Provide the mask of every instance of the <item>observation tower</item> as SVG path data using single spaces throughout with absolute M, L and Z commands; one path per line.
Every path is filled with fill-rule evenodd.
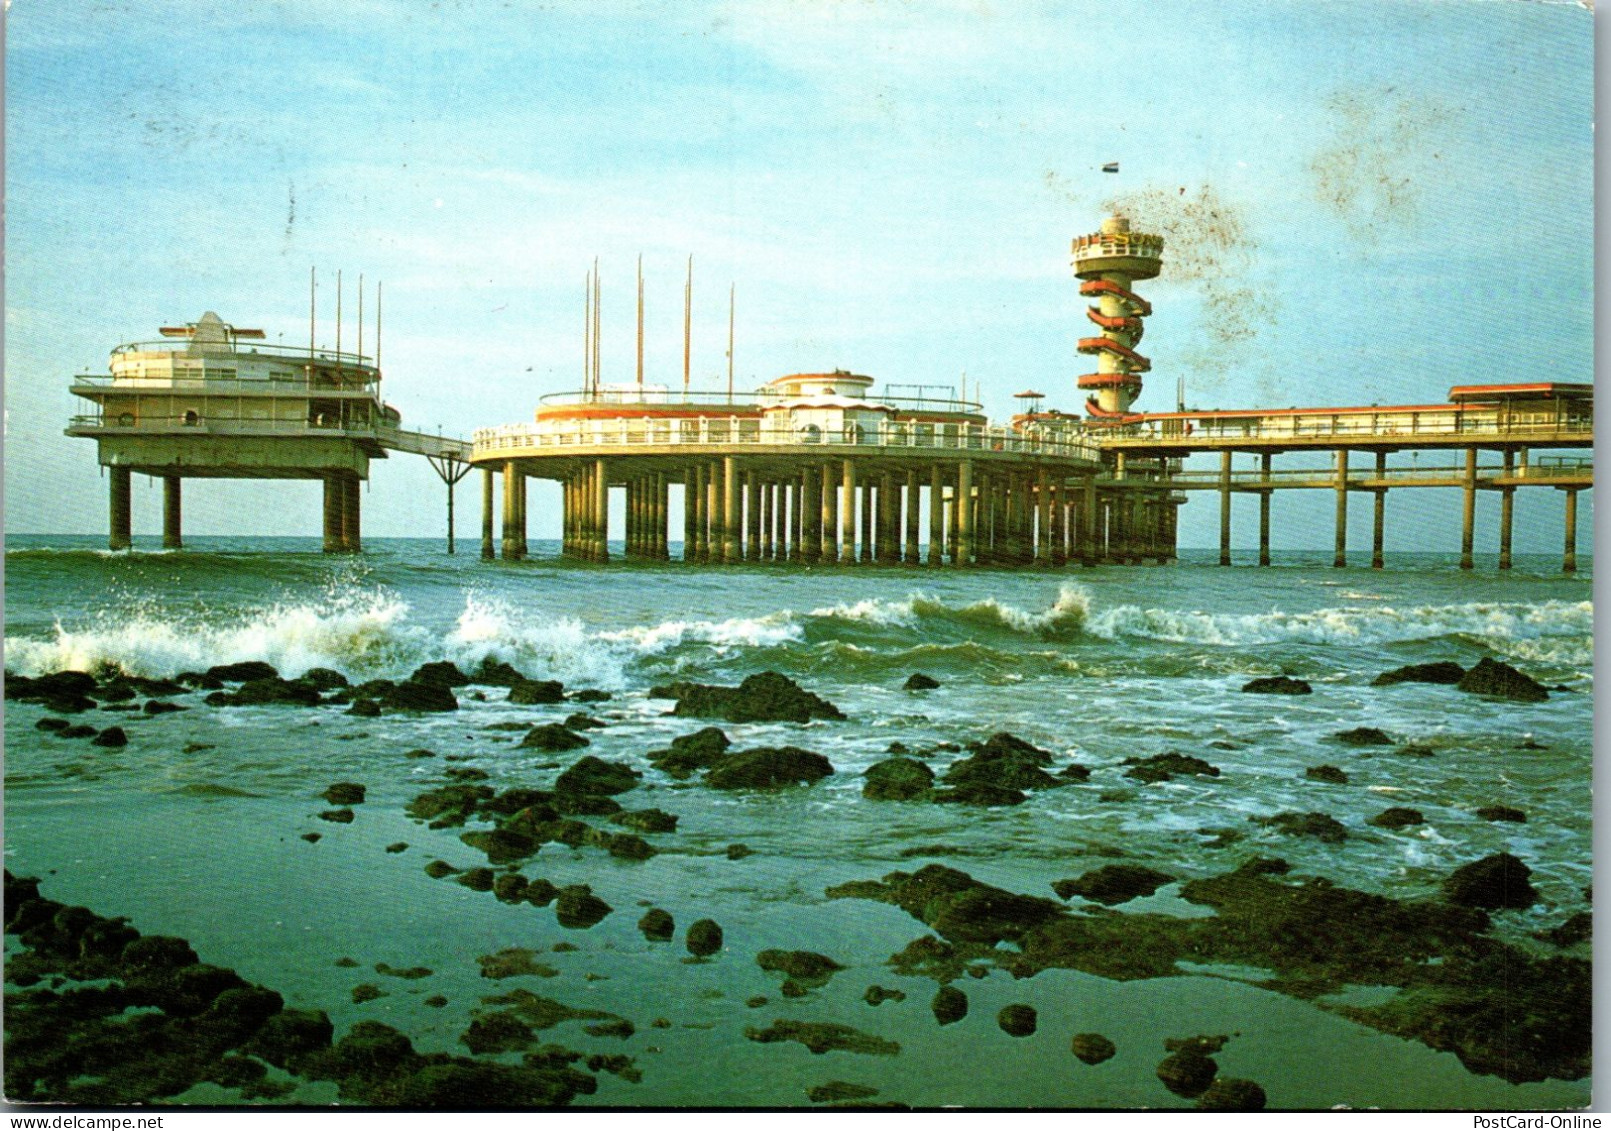
M 1077 388 L 1088 391 L 1087 412 L 1097 421 L 1124 416 L 1142 387 L 1141 375 L 1150 369 L 1150 361 L 1134 350 L 1143 333 L 1143 319 L 1152 313 L 1151 305 L 1130 289 L 1134 281 L 1154 278 L 1160 273 L 1163 237 L 1131 231 L 1128 218 L 1116 214 L 1104 220 L 1099 233 L 1075 237 L 1072 246 L 1073 273 L 1081 280 L 1080 294 L 1098 300 L 1087 309 L 1087 318 L 1103 331 L 1100 336 L 1079 339 L 1078 352 L 1097 356 L 1097 371 L 1077 378 Z

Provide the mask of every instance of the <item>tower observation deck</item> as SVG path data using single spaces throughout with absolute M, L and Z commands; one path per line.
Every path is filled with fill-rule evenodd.
M 1131 231 L 1129 219 L 1116 214 L 1104 220 L 1098 233 L 1076 237 L 1071 248 L 1074 274 L 1081 280 L 1080 294 L 1096 300 L 1086 311 L 1087 318 L 1101 330 L 1101 335 L 1079 339 L 1078 352 L 1097 357 L 1097 371 L 1078 377 L 1077 387 L 1089 392 L 1086 410 L 1094 419 L 1123 417 L 1143 385 L 1141 375 L 1150 370 L 1150 361 L 1135 350 L 1143 335 L 1143 319 L 1152 313 L 1151 305 L 1131 290 L 1134 281 L 1156 278 L 1162 266 L 1163 237 Z

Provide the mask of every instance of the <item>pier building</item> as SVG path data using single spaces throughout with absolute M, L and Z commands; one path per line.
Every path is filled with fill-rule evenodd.
M 131 544 L 131 480 L 135 472 L 162 480 L 164 547 L 182 546 L 182 484 L 188 478 L 318 479 L 324 484 L 322 524 L 326 552 L 358 552 L 361 548 L 361 484 L 369 478 L 370 463 L 396 450 L 426 455 L 449 474 L 468 452 L 463 442 L 402 430 L 400 412 L 381 400 L 379 363 L 359 352 L 268 345 L 263 330 L 235 327 L 209 310 L 195 323 L 161 328 L 159 340 L 126 343 L 113 349 L 107 375 L 79 375 L 71 391 L 91 403 L 94 411 L 73 417 L 66 434 L 94 439 L 110 479 L 109 546 L 116 551 Z
M 1232 496 L 1252 493 L 1259 506 L 1257 562 L 1270 564 L 1271 496 L 1282 489 L 1322 490 L 1335 494 L 1335 565 L 1346 565 L 1349 495 L 1368 493 L 1374 502 L 1371 566 L 1382 568 L 1388 494 L 1397 488 L 1440 487 L 1461 493 L 1461 566 L 1474 567 L 1476 493 L 1500 495 L 1499 566 L 1511 567 L 1516 491 L 1540 486 L 1565 492 L 1563 568 L 1575 570 L 1577 496 L 1593 487 L 1593 386 L 1557 381 L 1454 387 L 1445 404 L 1139 412 L 1133 408 L 1152 363 L 1136 350 L 1153 307 L 1133 288 L 1163 270 L 1164 240 L 1114 215 L 1072 243 L 1071 265 L 1097 334 L 1077 339 L 1076 351 L 1097 365 L 1072 383 L 1086 398 L 1083 415 L 1045 407 L 1039 391 L 1016 394 L 1026 408 L 1001 425 L 949 385 L 891 385 L 875 393 L 873 378 L 841 369 L 786 375 L 746 392 L 724 391 L 691 389 L 687 313 L 682 388 L 644 382 L 640 273 L 638 379 L 629 385 L 600 382 L 597 267 L 588 277 L 584 388 L 542 397 L 530 421 L 479 428 L 470 442 L 402 430 L 398 412 L 381 400 L 379 359 L 328 349 L 267 348 L 261 331 L 236 329 L 209 313 L 196 323 L 164 329 L 161 343 L 130 343 L 113 351 L 110 376 L 80 376 L 72 386 L 96 411 L 74 419 L 68 434 L 95 438 L 111 478 L 111 546 L 129 546 L 129 476 L 135 471 L 164 480 L 164 544 L 180 544 L 180 483 L 188 475 L 322 479 L 326 549 L 359 550 L 359 489 L 372 461 L 396 450 L 426 455 L 448 487 L 448 549 L 452 552 L 453 488 L 472 468 L 481 470 L 481 555 L 516 560 L 528 556 L 528 481 L 549 480 L 560 486 L 563 555 L 583 562 L 609 560 L 612 507 L 621 506 L 626 558 L 708 564 L 752 562 L 851 565 L 999 566 L 1166 562 L 1176 557 L 1177 510 L 1194 491 L 1218 493 L 1219 560 L 1230 565 Z M 1217 470 L 1186 469 L 1189 456 L 1217 455 Z M 1294 466 L 1275 467 L 1276 456 L 1299 456 Z

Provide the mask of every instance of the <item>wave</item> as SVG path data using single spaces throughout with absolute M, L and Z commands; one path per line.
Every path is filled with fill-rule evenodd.
M 990 597 L 955 607 L 920 592 L 900 601 L 873 599 L 813 609 L 809 615 L 820 621 L 887 627 L 908 628 L 946 623 L 956 627 L 1003 632 L 1050 640 L 1075 638 L 1080 634 L 1090 614 L 1090 593 L 1081 586 L 1066 582 L 1061 586 L 1056 601 L 1048 608 L 1038 611 L 1028 611 Z

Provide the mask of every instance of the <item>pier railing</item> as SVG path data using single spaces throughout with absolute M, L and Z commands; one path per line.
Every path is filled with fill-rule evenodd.
M 137 392 L 146 393 L 179 390 L 219 396 L 376 396 L 380 379 L 371 371 L 352 369 L 343 371 L 343 381 L 311 381 L 306 377 L 257 379 L 213 376 L 201 373 L 149 374 L 139 376 L 91 374 L 75 376 L 72 389 L 75 394 Z
M 1591 458 L 1543 457 L 1536 462 L 1507 469 L 1499 465 L 1485 464 L 1476 468 L 1475 477 L 1479 485 L 1500 481 L 1510 482 L 1519 481 L 1543 484 L 1592 480 L 1594 463 Z M 1351 468 L 1347 475 L 1348 485 L 1355 487 L 1391 483 L 1397 486 L 1434 485 L 1443 486 L 1462 482 L 1465 475 L 1464 465 L 1419 465 L 1408 467 L 1390 467 L 1380 473 L 1373 467 Z M 1337 483 L 1335 468 L 1314 467 L 1273 469 L 1267 473 L 1259 469 L 1235 469 L 1228 476 L 1228 483 L 1237 490 L 1304 486 L 1331 487 Z M 1129 473 L 1122 481 L 1145 482 L 1168 482 L 1181 489 L 1213 489 L 1223 482 L 1220 470 L 1195 469 L 1164 475 L 1153 473 Z
M 1305 411 L 1275 414 L 1186 413 L 1100 428 L 1092 433 L 1108 441 L 1138 441 L 1190 447 L 1195 444 L 1232 440 L 1312 441 L 1365 439 L 1390 441 L 1460 437 L 1519 437 L 1569 435 L 1593 436 L 1593 415 L 1574 411 L 1553 417 L 1521 416 L 1494 408 L 1474 407 L 1463 409 L 1388 409 L 1345 412 Z
M 896 421 L 879 428 L 857 427 L 836 429 L 764 427 L 752 418 L 708 418 L 675 420 L 622 417 L 596 421 L 588 420 L 509 425 L 477 430 L 474 434 L 474 457 L 483 459 L 501 455 L 581 453 L 587 449 L 720 446 L 797 448 L 803 452 L 826 447 L 851 447 L 862 450 L 1008 453 L 1050 457 L 1098 465 L 1101 457 L 1098 445 L 1091 438 L 1029 434 L 1008 428 L 977 425 L 928 426 Z
M 673 388 L 655 385 L 605 387 L 598 390 L 574 390 L 546 394 L 538 399 L 543 407 L 583 407 L 589 405 L 702 408 L 706 407 L 755 413 L 771 407 L 812 398 L 767 388 L 743 391 Z M 957 415 L 983 415 L 983 403 L 950 397 L 880 396 L 863 398 L 870 404 L 890 407 L 902 412 L 927 412 Z

